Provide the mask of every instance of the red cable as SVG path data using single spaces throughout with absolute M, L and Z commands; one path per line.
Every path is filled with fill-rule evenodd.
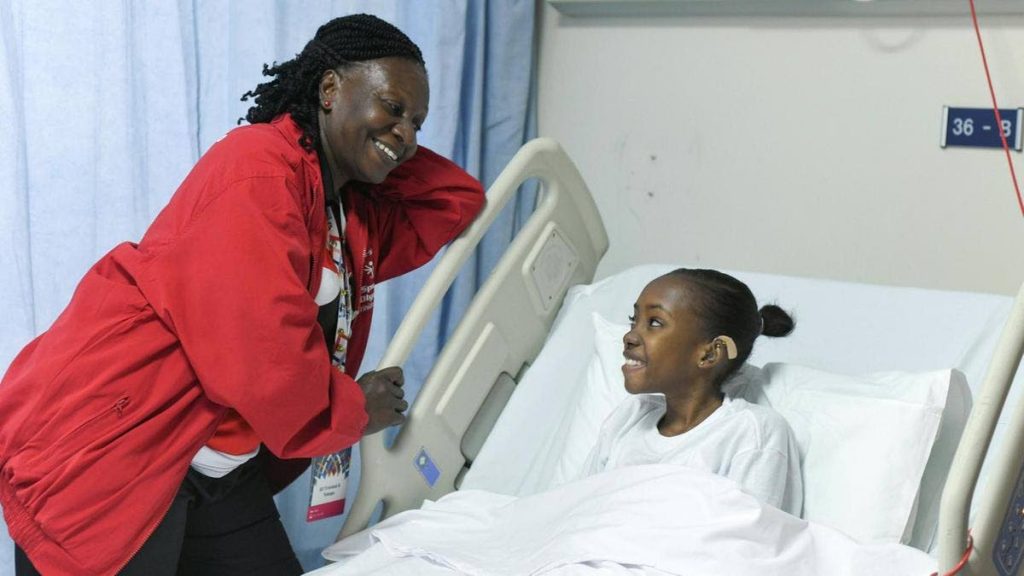
M 993 85 L 978 21 L 974 0 L 969 0 L 973 25 L 978 42 L 984 69 L 996 119 L 1001 142 L 1007 161 L 1021 214 L 1024 215 L 1024 203 L 1018 183 L 1008 144 L 1002 126 L 1002 121 Z M 960 560 L 952 569 L 942 576 L 955 576 L 966 566 L 973 551 L 973 537 L 968 529 L 966 549 Z M 937 572 L 931 576 L 938 576 Z
M 1024 216 L 1024 203 L 1015 173 L 1014 167 L 1008 144 L 1002 126 L 1002 122 L 996 98 L 988 65 L 984 47 L 978 23 L 974 0 L 970 0 L 970 7 L 974 27 L 978 41 L 985 73 L 991 97 L 996 119 L 1001 142 L 1006 156 L 1018 203 L 1022 216 Z M 1018 131 L 1022 128 L 1018 126 Z
M 997 121 L 998 131 L 1003 149 L 1006 156 L 1018 203 L 1022 215 L 1024 215 L 1024 202 L 1021 195 L 1007 141 L 1003 130 L 1000 112 L 993 86 L 978 22 L 974 0 L 969 0 L 973 25 L 977 36 L 980 51 L 995 115 Z M 966 566 L 973 551 L 973 536 L 968 529 L 966 548 L 959 562 L 950 570 L 941 576 L 955 576 Z M 937 572 L 930 576 L 939 576 Z
M 1001 142 L 1006 157 L 1021 213 L 1024 215 L 1024 204 L 1015 173 L 1014 167 L 1005 134 L 1002 128 L 1002 121 L 989 69 L 978 22 L 974 0 L 969 0 L 973 25 L 976 33 L 985 73 L 996 119 Z M 973 537 L 968 529 L 966 549 L 960 560 L 950 571 L 946 572 L 941 576 L 955 576 L 966 566 L 973 551 Z M 930 576 L 940 576 L 937 572 Z
M 965 567 L 973 550 L 973 537 L 968 529 L 967 542 L 967 546 L 965 551 L 957 565 L 953 567 L 953 569 L 943 574 L 942 576 L 955 576 Z M 939 576 L 938 571 L 929 576 Z

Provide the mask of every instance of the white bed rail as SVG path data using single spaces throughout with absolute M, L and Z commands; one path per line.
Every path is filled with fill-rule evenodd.
M 487 205 L 472 225 L 449 246 L 408 311 L 378 366 L 401 366 L 407 359 L 420 334 L 463 265 L 500 212 L 524 182 L 534 177 L 544 184 L 538 204 L 468 308 L 425 381 L 393 445 L 387 448 L 383 432 L 361 439 L 361 477 L 356 497 L 338 539 L 363 529 L 369 524 L 379 502 L 383 504 L 382 518 L 420 505 L 425 498 L 436 498 L 453 490 L 469 459 L 466 438 L 475 437 L 469 444 L 481 443 L 524 367 L 538 352 L 570 285 L 590 282 L 609 241 L 586 184 L 569 158 L 553 139 L 537 138 L 522 147 L 487 192 Z M 498 297 L 511 304 L 502 318 L 486 311 L 486 302 Z M 490 421 L 481 427 L 474 420 Z
M 999 418 L 1024 352 L 1024 285 L 1019 292 L 995 350 L 979 395 L 976 399 L 955 455 L 942 497 L 938 531 L 939 574 L 945 574 L 959 564 L 967 545 L 969 515 L 974 491 Z M 1024 552 L 1024 476 L 1024 396 L 1007 420 L 1008 428 L 1000 435 L 1005 441 L 993 458 L 987 486 L 975 503 L 979 508 L 971 532 L 975 546 L 967 564 L 958 574 L 966 576 L 1006 576 L 1020 574 Z

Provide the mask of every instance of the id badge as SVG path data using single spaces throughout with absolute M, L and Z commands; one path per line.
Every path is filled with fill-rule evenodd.
M 307 512 L 307 522 L 311 522 L 340 515 L 344 512 L 346 492 L 351 460 L 351 448 L 347 448 L 339 452 L 320 457 L 313 458 L 311 465 L 311 483 L 310 502 Z

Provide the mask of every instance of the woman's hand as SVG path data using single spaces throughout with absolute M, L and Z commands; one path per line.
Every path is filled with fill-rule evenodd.
M 405 421 L 404 411 L 408 408 L 408 404 L 404 399 L 404 375 L 401 367 L 388 367 L 381 370 L 368 372 L 357 380 L 366 398 L 365 410 L 370 418 L 364 432 L 364 436 L 372 434 L 391 426 L 400 424 Z

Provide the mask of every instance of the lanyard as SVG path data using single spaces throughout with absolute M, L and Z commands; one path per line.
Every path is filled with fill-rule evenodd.
M 351 325 L 353 314 L 351 286 L 351 280 L 345 265 L 342 249 L 344 234 L 343 226 L 339 227 L 333 210 L 328 210 L 328 245 L 332 260 L 338 270 L 341 287 L 339 298 L 337 325 L 334 343 L 331 353 L 332 363 L 340 370 L 344 372 L 348 342 L 351 335 Z
M 312 459 L 312 467 L 309 506 L 307 510 L 307 522 L 339 515 L 344 512 L 345 499 L 351 459 L 351 447 L 341 451 Z M 341 286 L 338 301 L 337 327 L 331 354 L 332 364 L 344 373 L 348 342 L 351 334 L 351 322 L 353 315 L 351 288 L 351 282 L 345 266 L 342 248 L 344 237 L 344 222 L 339 226 L 333 210 L 328 210 L 328 248 L 332 259 L 338 272 Z

